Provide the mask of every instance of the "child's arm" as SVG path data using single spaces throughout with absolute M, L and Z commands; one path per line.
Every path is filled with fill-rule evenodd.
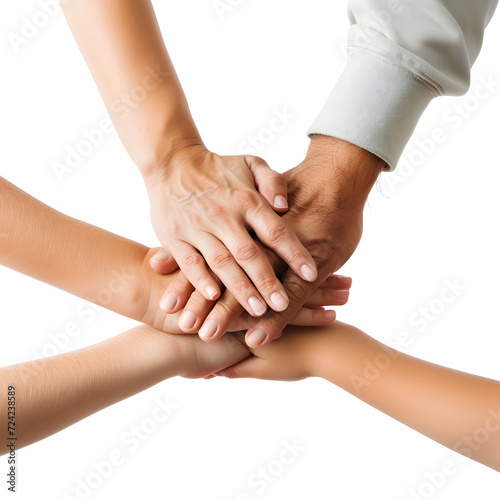
M 127 239 L 65 215 L 51 208 L 0 177 L 0 264 L 54 286 L 109 309 L 137 320 L 142 320 L 148 309 L 153 274 L 147 261 L 149 248 Z M 155 275 L 155 280 L 167 285 L 173 277 Z
M 159 309 L 158 304 L 165 289 L 179 273 L 175 272 L 164 276 L 153 272 L 149 264 L 149 259 L 156 251 L 132 241 L 65 215 L 40 202 L 4 179 L 0 177 L 0 264 L 40 280 L 116 312 L 171 333 L 182 333 L 177 324 L 180 314 L 168 315 Z M 347 291 L 351 280 L 334 276 L 327 279 L 305 306 L 341 305 L 347 301 Z M 314 311 L 314 324 L 324 324 L 334 320 L 327 311 Z M 233 329 L 243 329 L 250 319 L 248 315 L 243 314 Z M 302 310 L 294 320 L 294 324 L 305 324 L 301 318 L 312 316 L 307 310 Z M 214 304 L 201 299 L 197 304 L 202 310 Z M 172 259 L 170 268 L 166 267 L 162 270 L 167 273 L 177 267 Z M 197 321 L 191 330 L 195 333 L 201 322 Z
M 170 335 L 148 326 L 142 325 L 98 344 L 72 352 L 34 361 L 18 364 L 0 369 L 0 437 L 3 443 L 7 443 L 16 436 L 15 447 L 20 448 L 47 437 L 104 408 L 150 387 L 165 379 L 179 375 L 191 377 L 200 377 L 244 359 L 250 352 L 233 337 L 228 335 L 213 343 L 206 343 L 192 335 Z M 9 435 L 8 420 L 8 401 L 15 402 L 15 427 L 11 427 L 15 432 L 15 436 Z M 0 455 L 9 452 L 3 445 Z
M 329 326 L 311 329 L 288 327 L 282 337 L 268 346 L 252 351 L 255 355 L 219 373 L 230 378 L 249 377 L 278 380 L 296 380 L 312 376 L 325 378 L 376 408 L 438 442 L 500 472 L 500 382 L 454 370 L 427 362 L 396 351 L 382 344 L 355 328 L 337 321 Z

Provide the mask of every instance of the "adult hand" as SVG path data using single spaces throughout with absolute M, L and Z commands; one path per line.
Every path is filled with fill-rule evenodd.
M 152 168 L 145 178 L 151 205 L 151 217 L 154 229 L 164 248 L 178 264 L 186 278 L 205 299 L 213 301 L 220 297 L 220 288 L 210 269 L 250 315 L 259 316 L 265 314 L 268 305 L 276 311 L 285 311 L 289 302 L 282 284 L 277 277 L 266 255 L 249 233 L 252 229 L 259 241 L 276 252 L 296 274 L 311 282 L 317 279 L 317 271 L 313 258 L 300 242 L 288 223 L 273 210 L 285 212 L 287 208 L 286 196 L 287 188 L 284 177 L 270 169 L 264 160 L 253 156 L 219 156 L 197 144 L 184 147 L 170 158 L 166 168 Z M 181 309 L 186 282 L 176 280 L 168 288 L 159 305 L 165 313 L 173 313 Z
M 187 310 L 181 310 L 174 314 L 166 314 L 157 306 L 166 284 L 175 276 L 182 276 L 182 272 L 176 270 L 176 263 L 171 258 L 162 262 L 162 267 L 156 264 L 155 269 L 165 274 L 170 273 L 168 277 L 150 270 L 150 261 L 158 253 L 158 249 L 152 248 L 148 252 L 142 264 L 144 272 L 140 274 L 143 278 L 139 287 L 131 295 L 138 300 L 132 301 L 134 309 L 132 317 L 137 318 L 142 322 L 169 333 L 197 333 L 203 321 L 198 319 L 191 328 L 182 328 L 183 319 Z M 335 311 L 323 309 L 326 307 L 343 305 L 347 302 L 352 281 L 349 277 L 333 275 L 326 278 L 311 295 L 290 321 L 290 324 L 305 326 L 318 326 L 330 324 L 335 318 Z M 228 320 L 225 330 L 230 331 L 246 330 L 254 325 L 258 318 L 253 317 L 244 311 L 228 291 L 224 296 L 223 303 L 231 301 L 232 307 L 227 307 L 234 312 Z M 204 318 L 210 311 L 213 306 L 213 302 L 207 300 L 195 290 L 189 301 L 191 312 L 195 313 L 197 317 Z
M 340 268 L 352 255 L 361 238 L 364 206 L 369 193 L 385 164 L 380 158 L 356 146 L 336 138 L 317 135 L 311 140 L 306 159 L 298 166 L 284 174 L 288 183 L 289 211 L 281 218 L 290 225 L 314 258 L 318 269 L 318 278 L 312 283 L 307 283 L 291 269 L 287 272 L 283 284 L 290 301 L 289 307 L 283 313 L 271 313 L 262 318 L 247 332 L 246 341 L 250 347 L 262 347 L 281 335 L 282 330 L 290 321 L 312 293 L 325 278 Z M 233 319 L 237 309 L 229 296 L 225 293 L 208 315 L 200 331 L 200 335 L 207 340 L 215 340 L 225 333 L 228 319 Z

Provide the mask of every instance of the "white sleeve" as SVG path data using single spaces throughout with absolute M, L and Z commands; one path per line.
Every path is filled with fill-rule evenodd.
M 485 28 L 492 16 L 499 0 L 348 0 L 348 13 L 351 24 L 348 36 L 347 50 L 348 58 L 346 66 L 322 109 L 308 130 L 308 135 L 321 134 L 340 138 L 371 152 L 383 159 L 393 171 L 423 112 L 434 97 L 442 95 L 459 95 L 466 92 L 470 83 L 470 70 L 480 51 Z

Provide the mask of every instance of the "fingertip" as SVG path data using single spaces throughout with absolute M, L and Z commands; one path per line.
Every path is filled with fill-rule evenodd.
M 324 312 L 324 318 L 327 324 L 329 324 L 333 322 L 336 318 L 336 311 L 332 310 L 328 310 Z
M 273 203 L 273 207 L 274 207 L 276 211 L 285 212 L 289 209 L 286 197 L 282 195 L 276 195 L 274 198 Z
M 219 332 L 219 326 L 215 320 L 209 318 L 205 320 L 205 321 L 199 330 L 198 334 L 201 340 L 205 342 L 211 342 L 216 340 L 222 336 L 221 333 L 223 332 Z
M 259 348 L 265 346 L 269 341 L 267 334 L 262 329 L 258 329 L 246 334 L 245 341 L 249 347 L 254 348 Z
M 302 276 L 306 281 L 310 282 L 314 282 L 317 278 L 317 270 L 315 265 L 314 268 L 309 265 L 305 264 L 301 266 L 300 271 Z
M 178 303 L 178 298 L 176 294 L 170 291 L 166 291 L 160 300 L 159 306 L 162 311 L 167 314 L 171 314 L 176 312 L 176 307 Z
M 341 282 L 343 286 L 347 289 L 348 289 L 351 287 L 352 283 L 352 277 L 340 276 L 339 277 Z
M 212 301 L 213 301 L 219 298 L 220 294 L 220 289 L 219 289 L 212 285 L 207 285 L 204 290 L 204 294 L 206 299 Z
M 150 265 L 154 272 L 161 274 L 168 274 L 174 271 L 178 268 L 177 264 L 173 258 L 169 254 L 164 258 L 156 258 L 156 254 L 151 257 L 149 261 Z

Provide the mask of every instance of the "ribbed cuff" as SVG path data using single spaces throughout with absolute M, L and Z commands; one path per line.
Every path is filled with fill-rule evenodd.
M 307 135 L 320 134 L 336 137 L 356 145 L 380 157 L 394 170 L 404 149 L 412 134 L 423 112 L 431 100 L 439 94 L 416 75 L 377 54 L 368 54 L 352 49 L 349 53 L 347 65 L 322 109 L 307 131 Z

